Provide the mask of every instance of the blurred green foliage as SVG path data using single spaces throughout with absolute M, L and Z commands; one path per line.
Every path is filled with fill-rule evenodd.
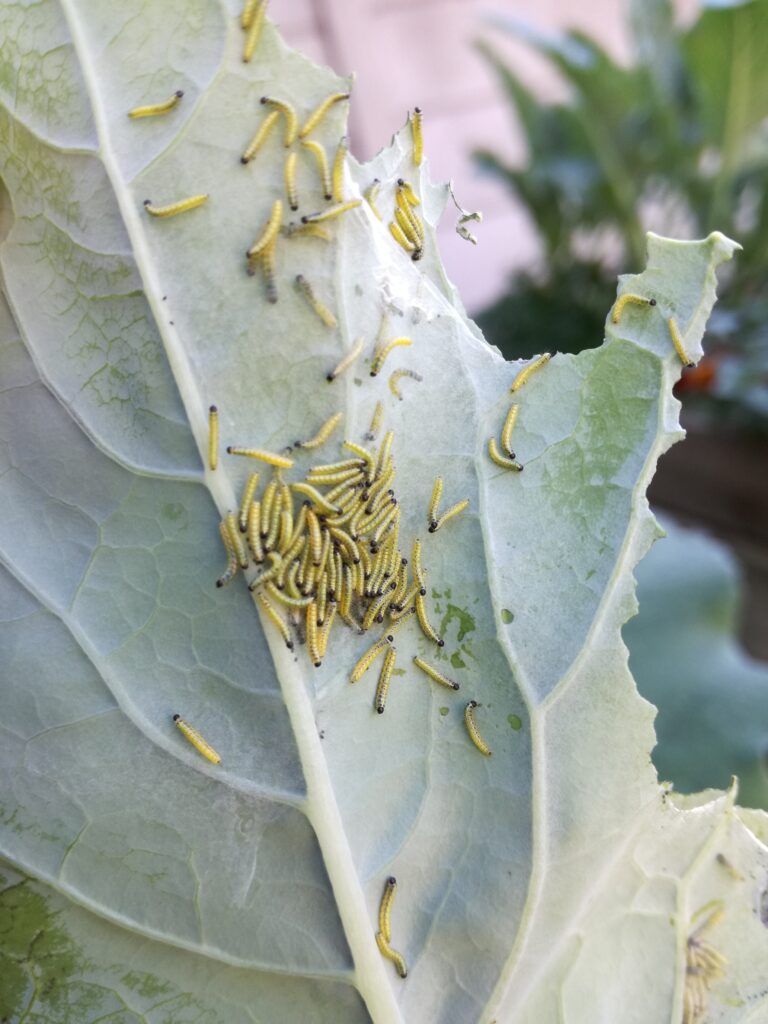
M 768 717 L 765 712 L 768 689 L 768 665 L 747 658 L 735 638 L 740 582 L 738 567 L 725 548 L 711 537 L 664 520 L 667 537 L 656 544 L 636 569 L 639 614 L 625 625 L 623 635 L 630 651 L 630 667 L 641 694 L 659 708 L 656 723 L 658 744 L 652 755 L 661 779 L 672 781 L 680 792 L 694 792 L 708 787 L 726 789 L 733 774 L 740 778 L 739 805 L 768 808 Z
M 530 154 L 527 167 L 514 169 L 489 150 L 474 154 L 482 167 L 505 182 L 525 205 L 540 234 L 546 260 L 539 273 L 518 273 L 510 283 L 510 292 L 477 319 L 484 332 L 511 359 L 548 349 L 575 352 L 600 343 L 606 311 L 612 304 L 618 272 L 642 269 L 647 229 L 682 238 L 699 238 L 716 229 L 740 241 L 744 248 L 721 283 L 721 297 L 708 329 L 705 364 L 685 376 L 681 389 L 688 411 L 696 410 L 710 421 L 768 433 L 768 37 L 768 0 L 734 3 L 727 0 L 704 0 L 698 20 L 686 30 L 675 26 L 670 0 L 628 0 L 628 19 L 634 58 L 630 67 L 619 66 L 594 40 L 576 31 L 549 36 L 514 18 L 493 17 L 496 28 L 528 43 L 555 66 L 571 88 L 568 103 L 542 104 L 487 41 L 477 45 L 497 74 L 521 124 Z

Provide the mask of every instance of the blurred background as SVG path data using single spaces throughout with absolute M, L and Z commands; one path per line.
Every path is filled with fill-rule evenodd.
M 470 314 L 508 358 L 596 346 L 621 272 L 639 271 L 644 261 L 644 232 L 649 229 L 678 238 L 699 238 L 718 228 L 745 247 L 721 275 L 718 305 L 709 325 L 704 358 L 677 386 L 688 437 L 662 459 L 649 496 L 657 511 L 674 517 L 669 536 L 638 570 L 641 614 L 624 630 L 640 690 L 658 706 L 656 765 L 680 790 L 727 785 L 731 772 L 742 778 L 741 802 L 768 807 L 768 0 L 479 0 L 272 0 L 270 11 L 291 44 L 340 72 L 357 71 L 350 127 L 351 149 L 362 160 L 385 145 L 416 104 L 424 110 L 425 149 L 433 180 L 453 180 L 457 200 L 467 210 L 482 210 L 483 223 L 471 226 L 479 244 L 474 247 L 454 233 L 454 218 L 446 217 L 440 232 L 442 256 Z M 674 525 L 704 529 L 721 544 Z

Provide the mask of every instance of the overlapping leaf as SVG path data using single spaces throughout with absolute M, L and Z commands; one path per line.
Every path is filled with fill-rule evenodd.
M 733 771 L 739 774 L 741 803 L 757 807 L 768 807 L 768 783 L 765 760 L 768 737 L 761 712 L 768 687 L 768 669 L 759 662 L 750 660 L 734 639 L 739 585 L 737 569 L 726 549 L 708 536 L 665 521 L 666 541 L 653 549 L 638 569 L 638 592 L 641 614 L 627 625 L 624 635 L 630 650 L 630 666 L 642 694 L 660 709 L 656 722 L 658 744 L 653 756 L 662 778 L 673 780 L 677 789 L 688 792 L 707 787 L 726 786 Z

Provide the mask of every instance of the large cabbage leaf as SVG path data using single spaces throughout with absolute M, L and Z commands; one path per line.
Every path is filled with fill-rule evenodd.
M 671 387 L 680 370 L 661 311 L 677 316 L 694 359 L 715 294 L 715 269 L 734 249 L 721 234 L 685 245 L 650 237 L 648 269 L 621 286 L 657 297 L 659 311 L 630 308 L 599 349 L 555 359 L 524 386 L 515 443 L 526 471 L 509 474 L 486 458 L 487 439 L 499 431 L 515 373 L 469 323 L 435 253 L 434 228 L 446 198 L 412 162 L 409 134 L 402 132 L 370 166 L 347 169 L 347 196 L 381 178 L 380 210 L 391 210 L 395 178 L 414 182 L 428 226 L 426 258 L 415 265 L 365 204 L 332 225 L 333 240 L 281 239 L 277 257 L 278 304 L 266 303 L 261 280 L 247 276 L 243 256 L 282 190 L 283 147 L 276 135 L 251 166 L 238 159 L 262 116 L 258 97 L 269 92 L 306 111 L 344 83 L 286 48 L 268 21 L 253 63 L 241 62 L 242 35 L 233 2 L 46 0 L 1 7 L 0 172 L 6 190 L 0 256 L 5 296 L 0 331 L 2 706 L 0 849 L 4 857 L 2 1013 L 30 1020 L 491 1022 L 676 1021 L 683 1013 L 691 933 L 722 908 L 710 940 L 729 964 L 705 998 L 717 1020 L 758 1020 L 764 1005 L 766 819 L 734 808 L 734 789 L 676 801 L 658 782 L 650 762 L 654 711 L 635 690 L 619 628 L 635 609 L 632 570 L 658 532 L 643 495 L 659 454 L 680 435 Z M 403 537 L 424 539 L 431 613 L 446 641 L 440 652 L 411 625 L 398 635 L 398 669 L 384 716 L 373 713 L 371 684 L 348 685 L 350 667 L 370 641 L 338 626 L 320 670 L 263 627 L 242 581 L 217 591 L 223 558 L 216 522 L 236 504 L 247 470 L 233 458 L 206 472 L 207 406 L 219 404 L 224 442 L 283 448 L 343 410 L 345 436 L 360 442 L 379 399 L 393 431 Z M 367 363 L 385 311 L 391 331 L 414 339 L 390 364 L 421 374 L 398 401 Z M 398 877 L 392 941 L 409 961 L 405 982 L 379 954 L 374 938 L 379 898 L 390 873 Z M 426 505 L 436 475 L 445 477 L 447 500 L 470 499 L 470 511 L 428 536 Z M 420 652 L 460 680 L 462 700 L 415 677 L 410 662 Z M 302 272 L 337 312 L 338 329 L 323 327 L 291 283 Z M 172 725 L 179 710 L 221 750 L 221 767 L 204 761 Z M 207 205 L 171 220 L 150 220 L 142 201 L 169 202 L 203 191 Z M 132 122 L 125 111 L 182 88 L 184 100 L 168 117 Z M 484 759 L 468 740 L 461 710 L 471 696 L 494 756 Z M 367 347 L 358 367 L 329 386 L 324 376 L 359 335 Z M 331 148 L 343 131 L 344 104 L 333 107 L 319 136 Z M 299 190 L 321 204 L 310 168 L 301 166 Z

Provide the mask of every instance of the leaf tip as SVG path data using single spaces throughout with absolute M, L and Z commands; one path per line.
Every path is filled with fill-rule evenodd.
M 713 231 L 704 239 L 685 241 L 676 241 L 677 246 L 707 246 L 711 251 L 712 258 L 715 266 L 732 258 L 733 254 L 742 249 L 741 245 L 719 231 Z M 649 258 L 654 248 L 658 245 L 669 244 L 669 240 L 649 230 L 646 234 Z

